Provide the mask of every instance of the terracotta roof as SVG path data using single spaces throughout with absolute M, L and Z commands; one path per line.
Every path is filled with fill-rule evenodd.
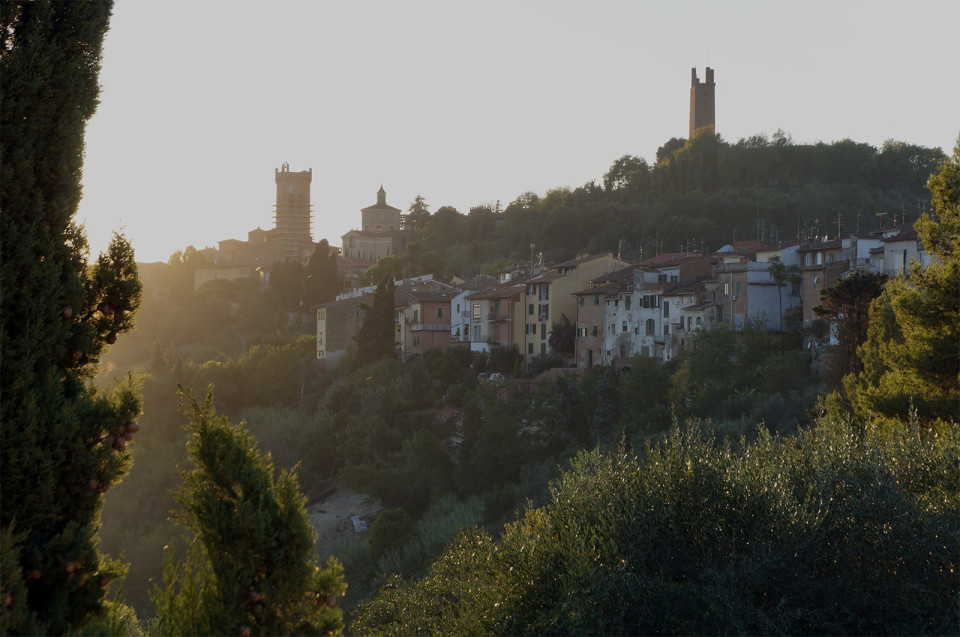
M 567 276 L 565 274 L 551 273 L 545 273 L 526 280 L 526 283 L 534 284 L 541 283 L 548 283 Z
M 688 283 L 679 283 L 664 289 L 663 294 L 664 296 L 671 295 L 677 295 L 694 294 L 702 287 L 700 282 L 692 282 Z
M 913 229 L 907 229 L 893 236 L 883 238 L 883 242 L 907 241 L 916 240 L 918 237 L 918 233 Z
M 568 268 L 575 267 L 581 264 L 600 258 L 605 255 L 587 255 L 582 257 L 569 260 L 559 264 L 552 267 L 556 268 Z
M 617 282 L 613 282 L 603 285 L 597 286 L 572 293 L 575 296 L 579 296 L 603 294 L 608 294 L 611 292 L 619 292 L 624 286 Z
M 621 281 L 625 279 L 632 279 L 634 275 L 635 269 L 633 266 L 628 266 L 602 275 L 591 280 L 592 283 Z
M 440 292 L 429 290 L 411 290 L 406 293 L 413 299 L 423 302 L 443 302 L 448 301 L 456 295 L 456 293 L 446 292 Z
M 517 285 L 512 285 L 508 286 L 500 286 L 477 292 L 466 297 L 469 300 L 508 298 L 522 294 L 524 290 L 523 286 Z

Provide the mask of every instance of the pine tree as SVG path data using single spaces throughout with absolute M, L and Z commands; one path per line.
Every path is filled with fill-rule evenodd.
M 123 447 L 138 427 L 131 420 L 140 412 L 140 400 L 131 382 L 102 393 L 88 384 L 105 349 L 130 327 L 142 292 L 131 247 L 118 235 L 93 265 L 88 265 L 88 247 L 82 230 L 72 222 L 79 202 L 85 124 L 96 108 L 102 42 L 112 8 L 111 2 L 40 2 L 3 2 L 0 17 L 0 80 L 3 84 L 0 105 L 0 232 L 2 304 L 0 308 L 2 463 L 0 530 L 3 552 L 0 634 L 62 634 L 79 628 L 103 611 L 106 586 L 122 573 L 122 566 L 101 556 L 96 543 L 103 492 L 122 477 L 130 460 Z
M 913 415 L 923 420 L 939 418 L 960 421 L 960 264 L 960 140 L 952 158 L 944 162 L 939 173 L 928 181 L 937 216 L 923 215 L 915 227 L 932 262 L 928 265 L 912 264 L 908 277 L 900 276 L 889 281 L 883 294 L 874 301 L 870 311 L 870 326 L 867 339 L 858 353 L 863 363 L 863 373 L 844 378 L 844 386 L 856 412 L 864 416 L 880 414 L 906 419 Z
M 836 322 L 837 335 L 839 346 L 832 357 L 832 373 L 836 382 L 849 373 L 858 374 L 863 367 L 856 351 L 866 339 L 869 325 L 869 315 L 871 303 L 882 291 L 888 277 L 882 273 L 856 271 L 820 291 L 821 304 L 812 309 L 816 315 Z
M 410 231 L 416 231 L 424 228 L 430 219 L 430 213 L 429 208 L 425 200 L 421 195 L 417 195 L 411 204 L 406 215 L 403 216 L 403 221 L 404 229 Z
M 304 499 L 293 471 L 282 470 L 275 481 L 271 456 L 261 454 L 253 437 L 246 430 L 244 424 L 234 425 L 214 412 L 212 392 L 202 405 L 185 393 L 185 411 L 190 419 L 188 453 L 194 468 L 184 475 L 185 485 L 176 498 L 183 507 L 182 519 L 195 536 L 185 563 L 178 565 L 168 559 L 163 586 L 153 594 L 158 608 L 156 631 L 163 635 L 309 635 L 338 634 L 342 627 L 342 613 L 335 602 L 346 591 L 341 564 L 331 557 L 322 568 L 315 557 L 316 536 L 308 520 Z
M 359 305 L 364 312 L 364 319 L 358 334 L 354 337 L 358 347 L 357 359 L 360 366 L 373 362 L 394 354 L 396 349 L 395 338 L 395 285 L 389 274 L 379 283 L 371 305 L 363 304 Z

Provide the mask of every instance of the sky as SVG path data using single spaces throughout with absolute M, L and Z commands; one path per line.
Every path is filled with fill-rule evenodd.
M 404 210 L 421 194 L 432 211 L 447 204 L 466 214 L 472 206 L 511 202 L 521 194 L 599 182 L 615 160 L 629 154 L 654 162 L 657 148 L 671 138 L 688 136 L 691 68 L 704 80 L 708 65 L 716 72 L 716 132 L 728 142 L 783 129 L 797 143 L 828 143 L 847 138 L 879 148 L 888 138 L 951 152 L 960 134 L 960 10 L 958 0 L 693 2 L 685 1 L 369 1 L 117 0 L 103 50 L 101 105 L 87 125 L 83 199 L 76 217 L 86 228 L 94 257 L 119 230 L 132 242 L 138 262 L 164 261 L 178 249 L 214 247 L 223 239 L 246 239 L 248 230 L 273 227 L 274 171 L 287 161 L 291 171 L 312 169 L 313 238 L 339 247 L 341 235 L 360 224 L 360 209 L 373 204 L 382 184 L 389 204 Z

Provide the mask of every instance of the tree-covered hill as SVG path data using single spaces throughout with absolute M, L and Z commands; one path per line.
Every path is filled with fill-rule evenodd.
M 849 140 L 811 145 L 794 144 L 780 132 L 770 141 L 760 135 L 731 144 L 708 132 L 689 141 L 673 139 L 660 148 L 655 166 L 629 154 L 615 161 L 600 183 L 592 182 L 577 188 L 557 188 L 542 195 L 526 192 L 500 211 L 482 205 L 465 214 L 443 205 L 419 229 L 410 257 L 417 272 L 441 255 L 449 274 L 474 274 L 482 264 L 529 260 L 532 242 L 547 260 L 561 260 L 582 252 L 620 252 L 626 258 L 655 255 L 656 251 L 714 250 L 735 240 L 789 241 L 803 235 L 867 232 L 895 220 L 910 223 L 931 206 L 925 183 L 945 157 L 942 151 L 889 140 L 879 149 Z

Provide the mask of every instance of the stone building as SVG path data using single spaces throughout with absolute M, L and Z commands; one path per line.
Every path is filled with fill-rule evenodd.
M 691 69 L 690 116 L 689 136 L 692 140 L 698 130 L 705 128 L 715 129 L 715 93 L 714 70 L 707 66 L 706 71 L 706 82 L 701 82 L 697 76 L 696 68 Z
M 279 258 L 283 261 L 290 260 L 307 262 L 314 249 L 311 233 L 311 217 L 310 186 L 312 179 L 312 168 L 306 171 L 291 172 L 288 163 L 284 162 L 279 170 L 275 170 L 276 195 L 275 214 L 275 225 L 280 247 Z
M 386 194 L 382 185 L 377 194 L 377 204 L 361 209 L 361 228 L 351 230 L 342 236 L 342 256 L 375 261 L 386 256 L 405 254 L 408 233 L 401 229 L 401 210 L 386 203 Z

